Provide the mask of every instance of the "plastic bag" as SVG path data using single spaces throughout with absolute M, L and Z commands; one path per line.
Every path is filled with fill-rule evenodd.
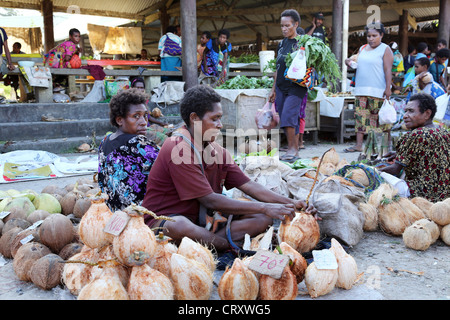
M 291 78 L 292 79 L 301 79 L 305 76 L 307 67 L 306 64 L 306 59 L 305 50 L 302 46 L 297 52 L 297 53 L 293 59 L 291 64 L 288 69 L 287 73 L 287 77 Z
M 259 129 L 263 129 L 270 130 L 278 126 L 279 120 L 279 115 L 276 109 L 275 104 L 268 101 L 261 110 L 259 108 L 255 116 L 255 121 L 258 128 Z
M 387 124 L 393 124 L 397 122 L 397 113 L 394 107 L 392 102 L 389 100 L 385 99 L 383 104 L 379 111 L 378 115 L 379 119 L 379 123 L 380 125 Z

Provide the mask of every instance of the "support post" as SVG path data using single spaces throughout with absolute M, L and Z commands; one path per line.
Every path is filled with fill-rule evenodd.
M 400 51 L 403 56 L 406 56 L 408 53 L 408 11 L 403 9 L 403 13 L 400 17 L 399 28 L 399 37 L 400 41 L 399 45 Z
M 46 53 L 50 51 L 54 46 L 54 37 L 53 14 L 53 2 L 50 0 L 43 0 L 41 3 L 41 12 L 43 16 L 44 32 L 44 50 Z
M 185 82 L 185 90 L 186 90 L 198 84 L 197 63 L 197 37 L 196 14 L 196 0 L 183 0 L 181 3 L 181 16 L 182 44 L 183 51 L 182 54 L 182 69 L 183 79 Z
M 343 0 L 333 0 L 333 5 L 332 28 L 332 51 L 335 55 L 338 61 L 338 65 L 342 65 L 342 61 L 343 37 L 341 30 L 343 30 Z M 336 88 L 336 90 L 340 91 L 340 88 Z
M 446 0 L 440 0 L 439 19 L 438 35 L 438 39 L 443 39 L 447 41 L 447 43 L 449 42 L 450 34 L 450 1 Z
M 348 37 L 349 15 L 349 0 L 343 0 L 343 17 L 342 40 L 343 38 L 342 47 L 342 60 L 341 64 L 342 68 L 342 78 L 341 91 L 346 93 L 347 89 L 347 66 L 345 63 L 346 58 L 347 60 L 348 54 Z

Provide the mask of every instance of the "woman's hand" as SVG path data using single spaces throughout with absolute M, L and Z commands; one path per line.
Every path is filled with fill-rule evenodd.
M 276 96 L 275 89 L 275 88 L 272 88 L 268 98 L 269 100 L 269 102 L 274 103 L 275 101 Z
M 392 94 L 391 89 L 390 87 L 386 87 L 385 92 L 384 90 L 384 95 L 385 99 L 389 100 L 391 95 Z

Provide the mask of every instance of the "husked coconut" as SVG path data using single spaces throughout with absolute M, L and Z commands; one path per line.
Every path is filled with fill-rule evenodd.
M 13 261 L 13 268 L 15 273 L 20 280 L 25 281 L 30 281 L 29 272 L 34 263 L 40 258 L 46 255 L 51 253 L 50 249 L 44 245 L 40 243 L 30 242 L 23 245 L 18 249 Z
M 411 202 L 421 209 L 426 216 L 428 219 L 429 217 L 429 212 L 433 203 L 430 201 L 422 197 L 415 197 L 411 199 Z
M 413 225 L 421 226 L 427 229 L 430 233 L 432 240 L 432 244 L 439 238 L 440 234 L 440 230 L 438 225 L 433 221 L 431 219 L 425 218 L 426 219 L 421 219 L 414 222 Z
M 285 242 L 281 242 L 279 246 L 281 250 L 283 255 L 288 255 L 292 262 L 291 270 L 295 276 L 297 281 L 297 283 L 299 283 L 303 281 L 305 272 L 307 267 L 307 262 L 306 260 L 300 253 Z
M 434 203 L 429 212 L 429 218 L 439 225 L 442 226 L 446 226 L 444 225 L 450 224 L 450 205 L 449 205 L 443 201 L 438 202 Z
M 398 202 L 394 201 L 387 202 L 389 203 L 384 204 L 379 207 L 379 225 L 382 230 L 387 233 L 396 236 L 401 236 L 406 228 L 412 224 L 411 217 L 407 215 Z
M 296 276 L 292 272 L 288 264 L 284 269 L 280 278 L 276 279 L 270 276 L 262 274 L 260 277 L 259 282 L 260 289 L 259 292 L 259 298 L 262 300 L 293 300 L 297 297 L 298 293 L 298 286 Z
M 52 214 L 44 220 L 40 226 L 39 231 L 39 235 L 41 242 L 51 249 L 53 253 L 58 253 L 65 246 L 71 242 L 74 238 L 73 226 L 71 221 L 68 217 L 63 215 L 64 214 L 56 213 Z
M 76 202 L 80 197 L 80 195 L 75 192 L 71 191 L 70 190 L 60 201 L 61 209 L 61 213 L 65 215 L 68 215 L 73 213 L 74 207 Z
M 308 266 L 305 273 L 305 284 L 308 292 L 311 297 L 314 298 L 325 295 L 331 292 L 334 288 L 337 282 L 338 276 L 338 269 L 318 269 L 315 264 L 315 262 L 311 262 Z
M 440 230 L 440 237 L 443 242 L 447 245 L 450 246 L 450 224 L 449 224 L 445 226 Z
M 363 214 L 365 219 L 363 227 L 364 232 L 365 231 L 376 231 L 378 228 L 378 212 L 376 208 L 372 205 L 371 204 L 363 202 L 359 204 L 359 209 Z
M 61 257 L 55 254 L 50 253 L 38 259 L 32 266 L 29 272 L 29 278 L 35 285 L 44 290 L 49 290 L 61 284 L 61 276 L 64 265 L 62 262 L 64 261 Z
M 140 266 L 134 266 L 132 269 L 127 290 L 128 295 L 131 300 L 174 300 L 174 289 L 170 280 L 167 276 L 145 264 Z
M 186 257 L 197 261 L 206 265 L 211 272 L 215 272 L 216 264 L 215 259 L 213 253 L 205 246 L 193 240 L 188 237 L 183 237 L 179 245 L 177 253 L 182 255 Z
M 420 250 L 422 251 L 428 249 L 432 242 L 432 238 L 430 233 L 428 229 L 424 227 L 419 225 L 414 224 L 406 228 L 402 236 L 404 243 L 406 247 L 411 248 L 415 250 Z
M 337 261 L 338 267 L 338 276 L 336 284 L 337 287 L 345 289 L 351 289 L 356 280 L 358 275 L 357 270 L 357 265 L 355 259 L 345 251 L 340 243 L 336 239 L 332 238 L 331 241 L 331 248 L 329 249 L 335 256 Z
M 367 202 L 373 206 L 378 209 L 384 199 L 391 200 L 395 196 L 396 192 L 392 186 L 388 183 L 381 183 L 372 193 L 371 192 Z
M 319 226 L 314 216 L 305 212 L 301 211 L 302 212 L 296 212 L 294 219 L 287 219 L 280 224 L 278 231 L 278 233 L 282 242 L 285 242 L 300 253 L 307 252 L 311 251 L 318 243 L 320 239 L 320 233 Z
M 226 269 L 221 278 L 218 285 L 218 291 L 219 297 L 223 300 L 256 300 L 259 292 L 259 283 L 254 273 L 245 266 L 239 258 L 235 258 L 231 267 Z

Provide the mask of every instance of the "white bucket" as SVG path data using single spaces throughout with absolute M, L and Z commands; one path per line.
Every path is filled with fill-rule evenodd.
M 260 72 L 264 72 L 264 68 L 267 66 L 269 61 L 275 58 L 275 52 L 273 51 L 261 51 L 259 52 L 260 68 Z

